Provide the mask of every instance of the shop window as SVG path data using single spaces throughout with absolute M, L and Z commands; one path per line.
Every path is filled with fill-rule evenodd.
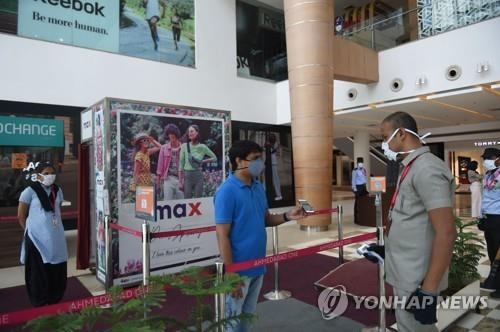
M 264 4 L 259 6 L 242 1 L 236 1 L 237 50 L 237 68 L 238 76 L 243 77 L 256 77 L 268 79 L 275 81 L 287 80 L 288 75 L 286 49 L 284 12 L 268 8 Z
M 65 201 L 63 205 L 63 219 L 72 219 L 76 218 L 77 202 L 77 154 L 75 142 L 79 141 L 79 112 L 71 116 L 56 116 L 20 113 L 15 116 L 0 113 L 0 216 L 11 218 L 15 218 L 20 194 L 29 184 L 24 170 L 32 163 L 39 161 L 50 161 L 55 167 L 57 177 L 56 182 L 62 188 Z M 46 131 L 56 139 L 52 141 L 43 141 L 43 136 L 38 139 L 36 135 L 42 135 Z M 57 123 L 60 129 L 47 129 L 52 122 Z M 6 136 L 12 133 L 24 136 L 19 138 Z M 46 125 L 37 125 L 37 121 L 45 121 Z M 8 124 L 17 119 L 16 127 Z M 19 132 L 22 127 L 24 132 Z M 46 146 L 36 146 L 42 144 Z

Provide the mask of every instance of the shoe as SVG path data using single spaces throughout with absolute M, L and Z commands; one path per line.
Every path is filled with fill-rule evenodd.
M 491 266 L 490 272 L 488 276 L 485 280 L 484 282 L 480 283 L 480 288 L 487 290 L 495 290 L 499 288 L 500 278 L 499 268 L 500 266 L 500 260 L 495 260 Z
M 500 299 L 500 289 L 498 289 L 494 292 L 490 293 L 490 298 L 496 299 Z
M 155 42 L 154 49 L 156 52 L 158 50 L 158 46 Z
M 276 196 L 274 200 L 276 201 L 279 201 L 283 199 L 282 196 L 278 196 L 277 198 Z

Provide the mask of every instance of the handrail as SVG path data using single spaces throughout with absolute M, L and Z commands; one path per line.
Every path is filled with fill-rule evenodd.
M 413 8 L 409 10 L 402 13 L 399 13 L 387 18 L 385 18 L 376 22 L 374 22 L 366 26 L 361 28 L 342 35 L 344 37 L 348 37 L 357 33 L 364 30 L 372 30 L 375 26 L 383 23 L 390 20 L 401 17 L 407 14 L 411 13 L 415 11 L 421 10 L 427 7 L 431 7 L 431 5 L 427 5 L 421 7 Z

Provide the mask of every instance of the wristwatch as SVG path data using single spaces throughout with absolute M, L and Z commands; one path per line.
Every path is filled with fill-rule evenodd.
M 286 212 L 284 213 L 283 214 L 283 218 L 285 222 L 287 222 L 291 220 L 292 219 L 289 219 Z

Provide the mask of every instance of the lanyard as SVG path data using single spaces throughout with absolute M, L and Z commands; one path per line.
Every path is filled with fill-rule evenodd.
M 486 188 L 488 190 L 492 190 L 495 185 L 497 181 L 496 179 L 500 176 L 500 168 L 498 168 L 485 176 L 484 183 L 484 188 Z
M 390 205 L 389 210 L 389 219 L 391 219 L 391 217 L 392 211 L 396 203 L 397 197 L 402 183 L 408 174 L 410 170 L 411 167 L 416 160 L 419 156 L 417 156 L 408 163 L 405 167 L 402 172 L 396 189 L 392 196 Z
M 56 195 L 54 186 L 52 186 L 51 191 L 49 197 L 49 201 L 54 213 L 55 213 L 55 209 Z

